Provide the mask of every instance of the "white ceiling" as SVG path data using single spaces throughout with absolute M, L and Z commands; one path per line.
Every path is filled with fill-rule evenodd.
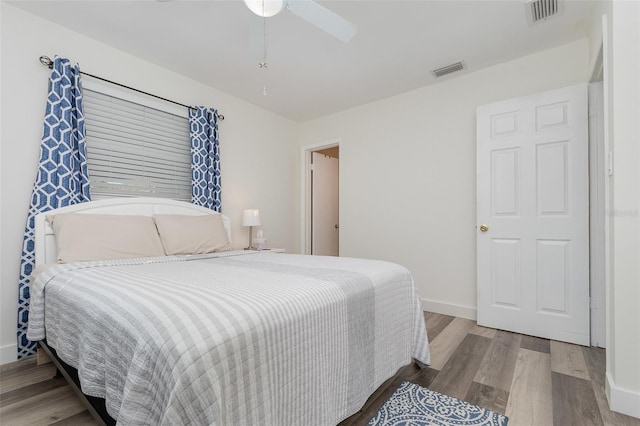
M 541 24 L 527 26 L 524 0 L 437 0 L 386 1 L 382 0 L 318 1 L 323 5 L 358 25 L 358 31 L 351 43 L 342 43 L 286 10 L 267 20 L 268 69 L 266 79 L 268 96 L 262 94 L 264 74 L 257 68 L 261 50 L 260 19 L 250 12 L 241 0 L 175 1 L 11 1 L 13 5 L 90 37 L 294 120 L 302 122 L 414 89 L 522 56 L 564 44 L 586 36 L 594 2 L 583 0 L 562 0 L 563 13 Z M 469 69 L 436 80 L 429 70 L 463 59 Z M 100 76 L 99 70 L 85 70 Z M 72 58 L 82 63 L 83 58 Z

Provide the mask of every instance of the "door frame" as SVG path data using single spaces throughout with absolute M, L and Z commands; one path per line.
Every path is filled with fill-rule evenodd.
M 605 259 L 605 221 L 606 201 L 604 195 L 605 191 L 604 138 L 604 126 L 602 90 L 597 88 L 596 83 L 589 83 L 589 119 L 590 205 L 590 312 L 591 342 L 592 346 L 606 347 L 605 284 L 606 274 Z
M 601 18 L 602 28 L 595 33 L 596 40 L 590 66 L 589 93 L 589 137 L 590 165 L 589 169 L 590 189 L 590 269 L 590 314 L 591 342 L 592 346 L 606 347 L 607 340 L 608 306 L 607 301 L 608 295 L 610 267 L 608 254 L 610 243 L 608 212 L 610 208 L 609 197 L 609 180 L 610 172 L 608 162 L 610 151 L 607 128 L 609 119 L 607 106 L 609 97 L 605 71 L 605 56 L 606 15 Z M 602 91 L 598 92 L 592 89 L 592 83 L 599 83 L 603 85 Z M 599 140 L 597 130 L 602 127 L 603 139 Z M 597 149 L 601 144 L 603 149 Z
M 301 147 L 300 168 L 301 173 L 300 196 L 301 203 L 300 208 L 301 215 L 300 242 L 301 253 L 306 254 L 311 254 L 311 163 L 311 153 L 328 148 L 336 147 L 340 147 L 341 139 L 337 138 L 308 145 Z M 342 256 L 342 234 L 340 231 L 339 236 L 339 255 Z M 340 212 L 341 177 L 339 177 L 339 218 Z M 342 176 L 342 161 L 339 161 L 339 176 Z

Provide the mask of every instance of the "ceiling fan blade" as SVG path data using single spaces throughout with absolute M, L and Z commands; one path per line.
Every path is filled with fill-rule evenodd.
M 311 0 L 289 0 L 286 5 L 287 9 L 296 15 L 319 28 L 338 39 L 346 43 L 350 41 L 355 35 L 358 27 L 349 21 L 317 3 Z

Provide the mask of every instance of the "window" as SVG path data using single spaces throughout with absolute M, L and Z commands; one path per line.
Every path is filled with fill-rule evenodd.
M 93 199 L 112 197 L 143 196 L 158 197 L 187 201 L 191 200 L 191 162 L 189 132 L 189 122 L 185 111 L 183 116 L 91 89 L 85 87 L 83 91 L 88 169 Z

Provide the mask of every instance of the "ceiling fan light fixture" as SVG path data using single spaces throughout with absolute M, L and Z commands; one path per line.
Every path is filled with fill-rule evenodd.
M 276 15 L 281 12 L 285 5 L 285 0 L 244 0 L 244 2 L 251 11 L 257 15 L 263 17 L 271 17 Z

